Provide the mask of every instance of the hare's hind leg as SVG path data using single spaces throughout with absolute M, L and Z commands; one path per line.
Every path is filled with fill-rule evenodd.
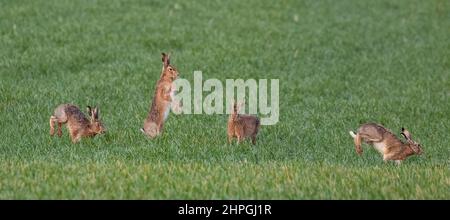
M 143 129 L 145 134 L 151 138 L 155 138 L 158 134 L 159 136 L 159 126 L 154 122 L 150 122 L 145 124 Z
M 242 140 L 241 136 L 238 135 L 237 138 L 237 144 L 240 144 Z
M 146 119 L 146 120 L 142 129 L 141 130 L 144 134 L 150 138 L 155 138 L 160 133 L 159 128 L 160 128 L 160 124 L 156 124 L 158 123 L 152 120 Z
M 52 115 L 50 118 L 49 122 L 50 126 L 50 135 L 53 136 L 54 134 L 54 123 L 57 122 L 57 118 L 56 117 Z
M 58 122 L 58 129 L 57 134 L 60 138 L 62 135 L 62 125 L 63 123 Z
M 361 145 L 361 138 L 359 132 L 357 133 L 356 134 L 351 131 L 350 134 L 353 137 L 354 141 L 355 149 L 357 153 L 357 154 L 361 155 L 363 152 Z
M 252 144 L 255 145 L 256 143 L 256 135 L 254 135 L 250 138 L 252 138 Z
M 245 136 L 243 135 L 244 133 L 243 127 L 241 126 L 236 126 L 235 129 L 235 135 L 237 138 L 237 144 L 240 144 Z

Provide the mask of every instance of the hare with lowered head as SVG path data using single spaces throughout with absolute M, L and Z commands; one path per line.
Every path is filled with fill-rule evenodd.
M 50 135 L 53 136 L 54 134 L 54 124 L 57 123 L 58 125 L 58 136 L 61 137 L 62 135 L 62 125 L 66 123 L 73 143 L 77 142 L 83 137 L 92 137 L 98 134 L 103 134 L 106 130 L 102 123 L 99 119 L 99 111 L 97 107 L 93 108 L 93 109 L 88 105 L 87 110 L 90 116 L 89 120 L 77 106 L 70 104 L 62 104 L 56 108 L 53 114 L 50 118 Z
M 150 110 L 142 128 L 141 127 L 141 131 L 149 137 L 153 138 L 157 136 L 162 133 L 164 123 L 168 116 L 170 109 L 172 103 L 174 98 L 175 92 L 175 87 L 174 82 L 178 77 L 178 72 L 176 68 L 170 64 L 170 57 L 164 53 L 162 53 L 162 61 L 163 65 L 161 75 L 159 80 L 157 83 L 153 99 Z
M 237 139 L 237 143 L 240 143 L 243 139 L 247 138 L 251 138 L 253 144 L 256 144 L 256 137 L 258 133 L 260 125 L 260 120 L 258 117 L 251 115 L 244 115 L 238 113 L 243 103 L 240 104 L 238 109 L 237 103 L 235 101 L 233 104 L 233 108 L 232 112 L 229 117 L 227 130 L 228 136 L 228 140 L 229 144 L 235 136 Z
M 407 142 L 403 142 L 398 138 L 390 131 L 386 128 L 381 125 L 373 123 L 367 123 L 360 126 L 356 134 L 352 131 L 350 131 L 350 135 L 353 137 L 356 151 L 360 156 L 363 151 L 361 147 L 361 141 L 365 141 L 364 142 L 374 146 L 383 156 L 383 160 L 386 161 L 392 160 L 399 164 L 405 159 L 410 156 L 415 154 L 419 155 L 423 152 L 420 144 L 412 140 L 410 132 L 403 128 L 401 133 L 405 138 Z

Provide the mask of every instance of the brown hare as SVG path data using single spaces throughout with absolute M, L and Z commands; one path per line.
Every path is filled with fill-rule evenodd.
M 367 123 L 360 126 L 355 135 L 354 131 L 350 131 L 350 135 L 353 137 L 356 151 L 360 156 L 363 151 L 361 147 L 361 140 L 373 146 L 378 151 L 383 155 L 383 160 L 386 161 L 392 160 L 399 164 L 405 159 L 410 156 L 415 154 L 420 155 L 423 151 L 420 144 L 412 140 L 410 132 L 403 128 L 401 133 L 405 138 L 407 142 L 403 142 L 398 138 L 389 130 L 381 125 L 373 123 Z
M 176 68 L 170 64 L 170 57 L 164 53 L 162 53 L 162 61 L 163 65 L 161 75 L 159 80 L 157 83 L 152 103 L 147 117 L 141 130 L 144 133 L 148 136 L 152 138 L 162 134 L 163 128 L 164 123 L 168 116 L 170 109 L 175 93 L 175 87 L 174 82 L 178 77 L 178 72 Z
M 99 112 L 98 108 L 92 108 L 88 105 L 87 110 L 90 116 L 90 119 L 86 118 L 86 117 L 77 106 L 70 104 L 62 104 L 55 109 L 53 114 L 50 118 L 50 135 L 53 136 L 54 134 L 54 124 L 57 123 L 58 125 L 58 136 L 61 137 L 62 135 L 62 125 L 67 123 L 67 127 L 73 143 L 77 142 L 83 137 L 94 137 L 95 135 L 104 133 L 106 130 L 102 123 L 99 119 Z
M 232 112 L 229 117 L 228 122 L 228 126 L 227 130 L 228 136 L 228 143 L 231 143 L 233 138 L 236 137 L 237 139 L 237 143 L 240 143 L 243 139 L 251 137 L 253 144 L 256 144 L 256 137 L 259 131 L 260 125 L 260 120 L 258 117 L 251 115 L 247 115 L 239 114 L 240 107 L 244 104 L 242 103 L 238 106 L 236 102 L 234 102 Z

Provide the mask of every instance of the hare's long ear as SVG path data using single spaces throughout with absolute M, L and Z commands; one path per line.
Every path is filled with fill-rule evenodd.
M 87 106 L 87 109 L 86 109 L 90 117 L 92 117 L 93 114 L 91 113 L 93 113 L 92 108 L 91 106 Z
M 412 139 L 411 135 L 409 131 L 402 127 L 402 132 L 401 133 L 405 138 L 407 140 L 412 140 Z
M 170 61 L 169 55 L 167 55 L 164 53 L 162 53 L 162 58 L 163 66 L 165 69 L 168 65 L 169 67 Z
M 87 106 L 87 111 L 89 115 L 89 119 L 92 123 L 94 119 L 94 115 L 93 110 L 91 106 Z
M 95 119 L 98 119 L 99 117 L 99 111 L 98 107 L 95 107 L 93 111 L 93 115 Z
M 241 112 L 242 109 L 246 110 L 245 109 L 245 99 L 243 100 L 238 102 L 237 105 L 237 111 Z
M 232 105 L 231 109 L 232 107 L 231 112 L 233 113 L 237 113 L 238 110 L 237 107 L 238 109 L 236 101 L 233 99 L 232 101 Z
M 162 57 L 162 62 L 165 63 L 166 59 L 166 55 L 163 51 L 163 53 L 161 53 Z

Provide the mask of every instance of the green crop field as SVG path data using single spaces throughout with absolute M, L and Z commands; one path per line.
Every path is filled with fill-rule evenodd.
M 81 1 L 59 0 L 1 0 L 0 5 L 0 199 L 450 199 L 450 0 L 383 0 L 299 1 L 295 0 L 267 1 L 252 0 L 204 1 L 85 0 Z M 165 125 L 165 133 L 152 141 L 139 132 L 147 115 L 161 69 L 161 52 L 170 52 L 172 64 L 180 70 L 180 77 L 193 82 L 193 71 L 201 70 L 205 79 L 280 79 L 280 120 L 276 125 L 262 126 L 255 146 L 248 143 L 227 145 L 226 126 L 228 114 L 170 115 Z M 349 131 L 357 129 L 360 124 L 371 121 L 381 123 L 399 135 L 401 126 L 410 129 L 414 139 L 423 145 L 424 155 L 408 157 L 401 166 L 383 162 L 382 157 L 376 150 L 365 144 L 363 156 L 356 155 Z M 101 118 L 108 129 L 106 134 L 72 144 L 66 129 L 62 138 L 49 137 L 49 118 L 55 107 L 62 103 L 73 103 L 85 109 L 85 105 L 100 106 Z

